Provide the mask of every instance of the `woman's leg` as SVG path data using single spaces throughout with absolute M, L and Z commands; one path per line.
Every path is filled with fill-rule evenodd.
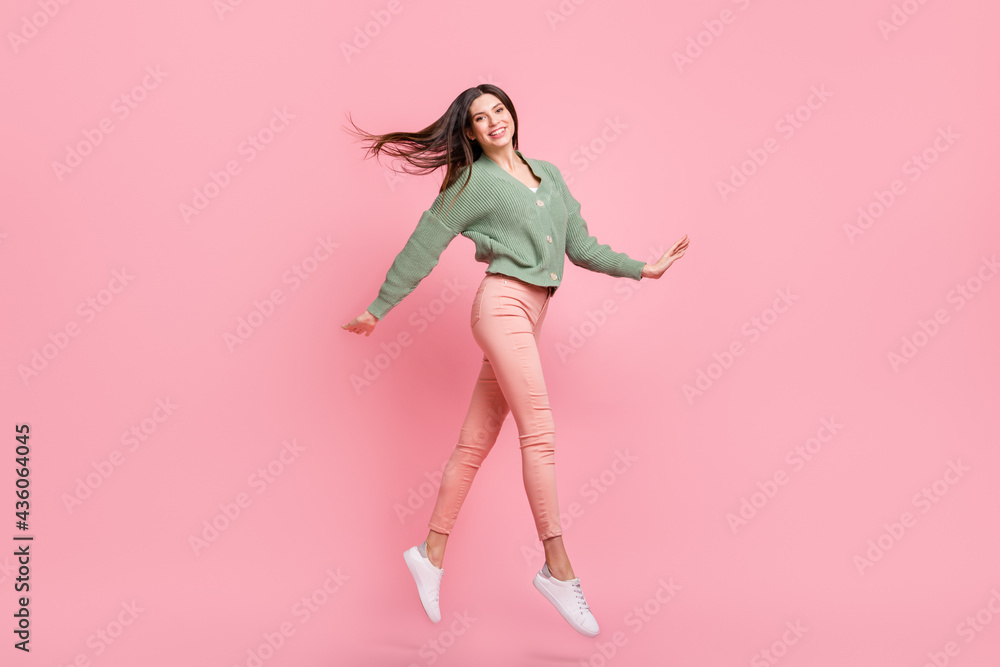
M 426 541 L 428 559 L 437 567 L 441 567 L 448 538 L 478 470 L 495 443 L 509 409 L 489 359 L 484 353 L 480 370 L 457 444 L 444 468 L 436 501 L 428 525 L 429 529 Z M 479 320 L 487 290 L 496 277 L 488 273 L 481 282 L 473 301 L 470 322 L 471 327 Z
M 560 527 L 559 534 L 542 540 L 546 561 L 553 576 L 561 580 L 569 580 L 576 577 L 564 545 Z M 535 341 L 535 347 L 537 348 L 542 326 L 550 301 L 547 298 L 535 324 L 533 330 Z M 555 490 L 554 486 L 550 493 L 555 499 Z M 529 465 L 538 465 L 537 460 Z M 558 521 L 558 511 L 556 511 L 557 523 Z M 554 471 L 553 473 L 553 486 L 554 484 Z M 521 465 L 524 467 L 524 460 Z M 522 455 L 524 450 L 522 445 Z
M 487 287 L 478 318 L 473 324 L 473 336 L 490 361 L 499 387 L 517 424 L 522 458 L 523 482 L 540 540 L 544 541 L 561 536 L 555 474 L 555 441 L 554 422 L 545 385 L 538 347 L 538 340 L 549 300 L 547 290 L 504 276 L 497 276 Z
M 477 470 L 493 446 L 509 409 L 498 384 L 495 373 L 488 359 L 484 354 L 483 362 L 466 418 L 461 431 L 459 442 L 445 468 L 430 525 L 426 541 L 427 558 L 437 567 L 442 567 L 448 537 Z M 543 540 L 546 561 L 552 574 L 558 579 L 569 580 L 575 576 L 560 535 Z M 541 321 L 537 321 L 534 331 L 536 343 L 541 330 Z M 483 412 L 484 405 L 492 406 Z
M 465 420 L 461 429 L 458 443 L 444 468 L 435 505 L 429 523 L 429 532 L 426 540 L 428 557 L 436 567 L 441 567 L 447 540 L 478 470 L 495 443 L 509 410 L 489 359 L 484 355 Z
M 441 567 L 448 537 L 477 471 L 495 443 L 504 420 L 511 409 L 506 396 L 509 391 L 517 400 L 515 419 L 518 425 L 524 486 L 551 572 L 557 579 L 571 579 L 575 576 L 563 544 L 559 522 L 554 467 L 554 428 L 538 352 L 538 341 L 549 301 L 547 292 L 501 275 L 487 274 L 480 286 L 473 303 L 471 322 L 474 337 L 484 352 L 483 361 L 457 445 L 445 467 L 426 539 L 428 557 L 436 567 Z
M 575 578 L 575 574 L 570 562 L 564 546 L 562 536 L 557 536 L 543 541 L 546 563 L 548 563 L 549 570 L 556 579 L 567 581 Z

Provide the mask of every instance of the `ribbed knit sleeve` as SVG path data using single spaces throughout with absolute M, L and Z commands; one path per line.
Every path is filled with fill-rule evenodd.
M 616 277 L 628 277 L 640 281 L 645 262 L 634 259 L 625 253 L 614 251 L 609 245 L 601 243 L 589 233 L 587 224 L 581 213 L 581 204 L 573 196 L 558 169 L 553 165 L 551 170 L 559 184 L 564 203 L 568 212 L 568 221 L 566 239 L 566 254 L 572 263 L 588 270 Z
M 416 227 L 388 270 L 384 281 L 375 300 L 366 309 L 380 320 L 414 290 L 438 263 L 442 253 L 455 237 L 462 232 L 468 221 L 465 215 L 468 211 L 462 204 L 462 196 L 454 203 L 446 215 L 442 213 L 460 187 L 464 176 L 464 171 L 460 180 L 438 195 L 429 209 L 423 212 Z

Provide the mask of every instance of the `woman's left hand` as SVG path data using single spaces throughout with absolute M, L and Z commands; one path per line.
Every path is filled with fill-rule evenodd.
M 678 259 L 684 255 L 689 243 L 687 234 L 677 242 L 654 264 L 646 264 L 643 269 L 641 274 L 643 278 L 652 278 L 656 279 L 660 278 L 671 265 Z

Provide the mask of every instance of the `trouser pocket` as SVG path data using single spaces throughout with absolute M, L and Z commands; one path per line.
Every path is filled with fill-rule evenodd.
M 487 277 L 481 283 L 473 300 L 470 317 L 470 327 L 474 326 L 482 317 L 486 293 L 493 280 Z

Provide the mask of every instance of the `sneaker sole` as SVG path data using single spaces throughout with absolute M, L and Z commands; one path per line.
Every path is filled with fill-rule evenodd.
M 428 617 L 432 622 L 436 623 L 440 622 L 440 610 L 438 610 L 438 617 L 436 620 L 428 604 L 421 593 L 421 588 L 417 582 L 419 581 L 419 576 L 415 559 L 419 554 L 415 555 L 412 553 L 416 546 L 404 552 L 404 560 L 417 586 L 417 590 L 420 601 L 423 608 Z
M 564 612 L 563 608 L 553 596 L 549 592 L 545 587 L 540 574 L 536 574 L 533 583 L 536 589 L 549 601 L 572 628 L 582 635 L 592 638 L 597 636 L 600 632 L 591 632 L 579 626 Z

